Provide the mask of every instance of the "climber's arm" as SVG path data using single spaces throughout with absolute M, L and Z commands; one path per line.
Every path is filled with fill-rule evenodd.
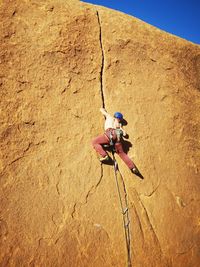
M 103 108 L 100 108 L 100 112 L 105 116 L 107 117 L 109 114 L 110 113 L 106 113 L 108 112 Z
M 121 129 L 123 133 L 123 135 L 124 137 L 128 135 L 127 134 L 125 130 L 121 128 Z
M 124 130 L 122 125 L 120 125 L 120 129 L 122 132 L 123 137 L 126 137 L 127 135 L 126 131 Z

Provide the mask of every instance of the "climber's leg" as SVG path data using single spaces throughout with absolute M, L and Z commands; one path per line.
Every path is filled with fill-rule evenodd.
M 135 164 L 133 162 L 123 150 L 122 144 L 118 142 L 115 144 L 115 148 L 116 152 L 125 163 L 129 168 L 130 169 L 136 168 Z
M 109 140 L 105 135 L 101 135 L 97 137 L 92 140 L 92 144 L 97 153 L 103 157 L 103 158 L 107 156 L 107 154 L 105 150 L 103 149 L 102 145 L 105 144 L 109 144 Z

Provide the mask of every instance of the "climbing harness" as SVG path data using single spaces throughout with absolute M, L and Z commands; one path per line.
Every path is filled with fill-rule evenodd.
M 115 142 L 120 142 L 121 140 L 122 134 L 123 136 L 123 132 L 120 128 L 114 129 L 109 128 L 105 133 L 105 134 L 109 139 L 109 144 L 112 148 L 113 147 Z
M 112 154 L 114 165 L 114 174 L 117 187 L 118 194 L 121 208 L 121 210 L 123 217 L 123 222 L 125 235 L 127 254 L 127 267 L 131 267 L 131 255 L 130 236 L 130 222 L 129 218 L 128 207 L 127 194 L 124 181 L 122 177 L 121 176 L 122 180 L 123 188 L 125 196 L 125 202 L 123 205 L 122 196 L 120 190 L 119 182 L 117 176 L 117 172 L 119 171 L 118 166 L 118 164 L 115 158 L 115 154 L 114 156 L 115 151 L 112 148 Z
M 109 139 L 111 148 L 114 144 L 113 138 L 113 134 L 111 130 L 109 133 Z
M 118 129 L 115 129 L 117 140 L 119 143 L 121 140 L 121 138 L 123 134 L 123 132 L 120 128 L 116 128 Z
M 116 134 L 115 129 L 111 128 L 110 128 L 106 130 L 105 134 L 109 140 L 109 146 L 112 147 L 114 146 L 114 143 L 116 139 Z

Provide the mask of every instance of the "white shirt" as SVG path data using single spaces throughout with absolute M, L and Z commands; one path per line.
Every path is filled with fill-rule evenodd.
M 109 127 L 110 128 L 115 129 L 121 127 L 121 124 L 116 120 L 114 120 L 116 119 L 109 114 L 106 114 L 106 118 L 104 127 L 106 131 Z

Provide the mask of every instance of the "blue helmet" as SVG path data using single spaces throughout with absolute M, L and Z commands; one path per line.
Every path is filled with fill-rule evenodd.
M 122 120 L 123 118 L 123 117 L 122 113 L 118 112 L 115 112 L 114 115 L 115 118 Z

